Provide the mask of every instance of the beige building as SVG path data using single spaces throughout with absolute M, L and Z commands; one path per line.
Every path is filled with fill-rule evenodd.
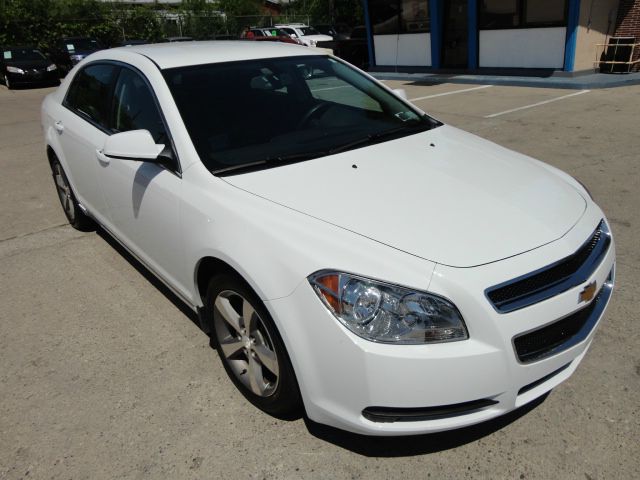
M 640 43 L 640 0 L 364 0 L 365 20 L 367 28 L 370 65 L 379 69 L 400 68 L 404 70 L 457 69 L 472 71 L 482 69 L 545 69 L 572 72 L 591 71 L 600 66 L 605 67 L 611 64 L 596 62 L 628 60 L 632 51 L 630 46 L 616 48 L 612 43 Z M 616 64 L 618 68 L 633 68 L 634 64 Z M 617 40 L 618 36 L 626 36 L 627 40 Z

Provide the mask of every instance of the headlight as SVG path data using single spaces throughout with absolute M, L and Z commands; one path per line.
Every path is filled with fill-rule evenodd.
M 313 47 L 315 47 L 317 43 L 315 40 L 311 39 L 309 41 L 309 45 Z
M 57 69 L 57 66 L 54 64 L 52 64 L 48 66 L 46 70 L 49 72 L 53 71 Z
M 21 68 L 10 66 L 8 66 L 6 67 L 8 72 L 19 74 L 23 74 L 25 73 L 24 70 L 20 69 Z
M 81 61 L 84 57 L 83 55 L 77 54 L 73 54 L 75 55 L 70 55 L 70 57 L 71 61 L 76 63 Z
M 346 273 L 324 270 L 310 275 L 308 279 L 314 290 L 326 306 L 341 323 L 358 336 L 374 342 L 405 344 L 415 344 L 436 343 L 463 340 L 468 338 L 467 330 L 461 315 L 453 304 L 442 297 Z

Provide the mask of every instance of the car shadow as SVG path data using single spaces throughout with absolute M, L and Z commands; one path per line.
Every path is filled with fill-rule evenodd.
M 471 426 L 443 432 L 410 436 L 399 436 L 385 437 L 361 435 L 340 430 L 336 428 L 314 422 L 305 416 L 304 420 L 308 430 L 315 437 L 355 453 L 368 457 L 404 457 L 429 454 L 451 449 L 476 441 L 493 433 L 509 425 L 536 408 L 545 401 L 550 392 L 548 392 L 532 402 L 502 416 Z
M 115 250 L 150 283 L 158 290 L 182 313 L 200 329 L 200 323 L 197 314 L 152 273 L 140 262 L 114 239 L 102 227 L 96 227 L 96 233 Z
M 155 177 L 163 171 L 163 167 L 149 162 L 140 162 L 140 164 L 136 170 L 133 183 L 132 194 L 132 201 L 134 217 L 138 218 L 141 205 L 143 198 L 148 186 Z
M 451 449 L 476 441 L 497 431 L 513 423 L 536 408 L 545 401 L 550 391 L 537 399 L 505 415 L 471 426 L 448 431 L 421 435 L 384 437 L 356 434 L 318 423 L 308 418 L 302 409 L 287 415 L 280 415 L 275 418 L 286 421 L 296 421 L 302 419 L 309 433 L 319 439 L 355 453 L 369 457 L 404 457 L 428 454 Z M 200 324 L 197 314 L 166 286 L 140 262 L 99 226 L 95 232 L 125 259 L 200 330 Z M 214 343 L 210 342 L 211 348 L 215 350 Z

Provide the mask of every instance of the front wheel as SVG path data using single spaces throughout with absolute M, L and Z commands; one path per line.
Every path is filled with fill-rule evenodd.
M 287 416 L 297 411 L 301 404 L 299 389 L 291 363 L 279 333 L 266 308 L 254 292 L 240 279 L 233 275 L 224 274 L 213 277 L 209 284 L 206 300 L 207 315 L 212 327 L 212 341 L 218 352 L 227 373 L 240 392 L 253 404 L 264 411 L 276 416 Z
M 8 75 L 4 75 L 4 82 L 7 89 L 12 89 L 12 86 L 9 79 Z

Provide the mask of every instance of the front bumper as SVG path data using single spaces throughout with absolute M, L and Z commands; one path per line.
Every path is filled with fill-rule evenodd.
M 544 301 L 511 313 L 499 314 L 483 294 L 487 287 L 550 263 L 549 259 L 561 258 L 581 244 L 593 229 L 593 224 L 577 227 L 562 240 L 513 258 L 479 267 L 463 269 L 438 265 L 428 290 L 453 300 L 464 317 L 471 338 L 465 341 L 428 345 L 393 345 L 370 342 L 354 335 L 341 325 L 324 306 L 306 281 L 302 282 L 291 296 L 266 302 L 278 326 L 291 356 L 309 419 L 353 432 L 372 435 L 405 435 L 442 431 L 475 424 L 504 414 L 522 406 L 541 396 L 568 378 L 575 370 L 586 353 L 610 298 L 615 264 L 615 247 L 613 240 L 606 254 L 586 283 L 596 282 L 601 293 L 591 302 L 599 302 L 580 339 L 559 352 L 538 361 L 520 363 L 514 349 L 514 338 L 563 318 L 588 306 L 577 301 L 584 284 Z
M 7 72 L 7 76 L 12 85 L 20 85 L 37 84 L 54 83 L 59 80 L 58 72 L 56 69 L 48 73 L 45 68 L 44 70 L 26 70 L 24 74 L 20 74 L 11 72 Z

